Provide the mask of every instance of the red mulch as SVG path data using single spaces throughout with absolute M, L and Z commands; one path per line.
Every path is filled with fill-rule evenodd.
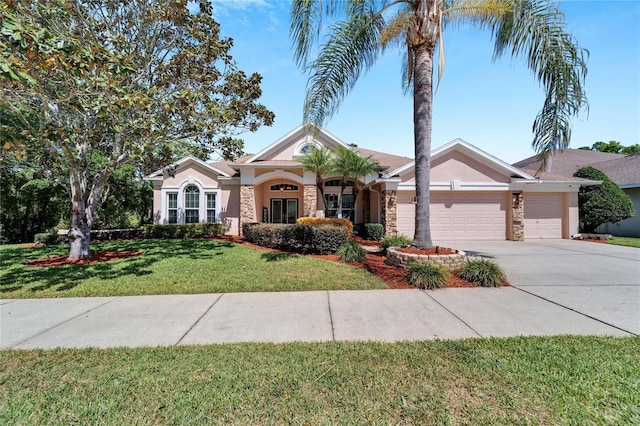
M 26 265 L 33 267 L 49 267 L 62 266 L 70 264 L 90 264 L 110 261 L 134 257 L 145 254 L 141 251 L 101 251 L 99 252 L 92 252 L 90 259 L 71 259 L 65 255 L 47 257 L 28 262 Z

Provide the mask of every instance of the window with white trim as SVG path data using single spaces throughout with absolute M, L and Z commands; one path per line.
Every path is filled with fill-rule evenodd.
M 216 194 L 214 193 L 207 193 L 206 196 L 206 208 L 207 222 L 216 222 Z
M 194 185 L 190 185 L 185 188 L 184 196 L 185 212 L 185 223 L 199 223 L 200 196 L 200 192 L 198 188 Z
M 168 193 L 167 195 L 168 223 L 173 224 L 177 224 L 178 212 L 178 193 Z

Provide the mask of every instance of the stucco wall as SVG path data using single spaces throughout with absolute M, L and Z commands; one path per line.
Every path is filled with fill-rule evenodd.
M 510 177 L 500 173 L 460 152 L 453 151 L 433 161 L 431 165 L 431 181 L 436 182 L 440 181 L 445 182 L 455 179 L 465 182 L 510 182 Z

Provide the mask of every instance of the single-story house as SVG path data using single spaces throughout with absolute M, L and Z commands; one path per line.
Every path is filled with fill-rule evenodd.
M 415 165 L 413 159 L 351 146 L 323 129 L 311 136 L 300 126 L 255 154 L 244 156 L 233 162 L 206 162 L 194 157 L 187 157 L 146 177 L 154 186 L 154 221 L 162 224 L 216 221 L 225 224 L 228 234 L 240 235 L 242 223 L 293 223 L 300 216 L 323 216 L 324 212 L 314 173 L 305 171 L 297 159 L 312 147 L 346 147 L 378 161 L 383 171 L 362 178 L 363 187 L 355 201 L 349 186 L 342 197 L 343 214 L 355 203 L 355 223 L 375 222 L 383 224 L 386 235 L 403 234 L 413 238 L 415 210 Z M 568 238 L 578 232 L 578 190 L 581 185 L 595 182 L 554 174 L 529 172 L 508 164 L 461 139 L 457 139 L 431 151 L 431 228 L 434 241 L 465 240 L 516 240 L 546 238 Z M 323 176 L 329 216 L 341 215 L 338 211 L 340 192 L 339 176 Z
M 579 169 L 586 166 L 591 166 L 603 172 L 625 192 L 631 199 L 637 212 L 640 212 L 640 155 L 626 155 L 576 149 L 566 149 L 555 154 L 552 158 L 550 172 L 571 177 Z M 600 226 L 597 231 L 621 236 L 640 237 L 640 214 L 618 223 L 610 223 Z M 514 166 L 528 171 L 537 169 L 540 165 L 536 157 L 530 157 L 514 164 Z

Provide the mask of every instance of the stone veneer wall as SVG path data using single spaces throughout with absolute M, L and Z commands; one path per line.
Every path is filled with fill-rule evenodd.
M 512 241 L 524 241 L 524 194 L 521 192 L 513 192 L 512 195 Z
M 311 217 L 315 215 L 317 208 L 317 187 L 314 183 L 313 185 L 304 185 L 303 206 L 303 215 L 307 217 Z
M 446 255 L 420 255 L 409 253 L 400 252 L 394 248 L 388 248 L 385 264 L 386 263 L 394 267 L 405 268 L 412 263 L 420 261 L 426 261 L 438 266 L 443 267 L 452 272 L 462 268 L 466 259 L 466 253 L 457 249 L 456 254 Z
M 254 210 L 255 208 L 254 185 L 244 185 L 240 187 L 240 234 L 242 234 L 242 227 L 244 223 L 250 223 L 255 222 L 255 214 Z
M 382 223 L 385 229 L 385 235 L 393 235 L 397 234 L 397 196 L 395 190 L 387 190 L 382 192 L 382 196 L 383 200 L 382 207 Z

